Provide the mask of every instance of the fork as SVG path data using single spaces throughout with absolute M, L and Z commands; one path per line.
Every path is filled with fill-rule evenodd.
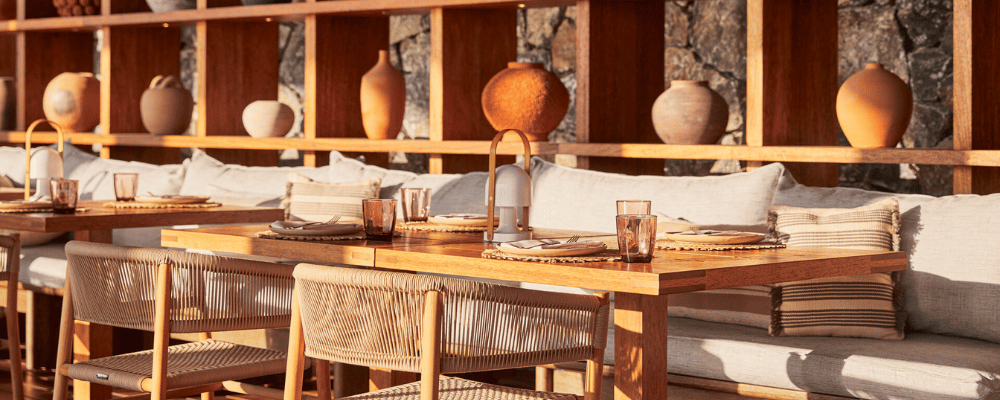
M 563 243 L 573 243 L 577 242 L 580 238 L 580 235 L 575 235 L 573 236 L 565 242 Z

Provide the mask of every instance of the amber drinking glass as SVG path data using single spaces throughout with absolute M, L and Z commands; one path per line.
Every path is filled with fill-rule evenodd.
M 51 179 L 49 182 L 53 208 L 55 213 L 62 214 L 70 214 L 75 212 L 78 198 L 78 180 Z
M 616 216 L 617 234 L 620 252 L 623 261 L 630 263 L 650 263 L 655 248 L 656 224 L 657 217 L 653 215 L 642 215 L 622 214 Z
M 397 201 L 386 199 L 366 199 L 362 201 L 365 233 L 368 240 L 377 241 L 391 242 L 393 236 L 396 218 L 396 211 Z

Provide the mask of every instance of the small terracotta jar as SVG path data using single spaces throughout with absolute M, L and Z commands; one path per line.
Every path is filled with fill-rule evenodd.
M 673 80 L 669 88 L 657 98 L 652 108 L 652 121 L 656 132 L 663 142 L 669 144 L 715 144 L 725 133 L 729 117 L 728 104 L 723 97 L 710 88 L 707 81 Z
M 145 90 L 140 99 L 140 111 L 142 122 L 147 131 L 155 135 L 178 135 L 184 133 L 189 127 L 191 121 L 193 108 L 193 98 L 191 93 L 185 89 L 178 78 L 172 76 L 157 76 L 152 80 L 149 88 Z
M 378 61 L 362 78 L 361 82 L 360 97 L 363 127 L 369 139 L 376 140 L 395 139 L 402 128 L 406 100 L 405 81 L 401 73 L 390 64 L 388 57 L 388 52 L 380 49 Z
M 68 72 L 57 75 L 47 86 L 43 95 L 43 112 L 47 119 L 58 124 L 65 130 L 71 132 L 91 132 L 100 123 L 100 81 L 96 79 L 92 73 L 73 73 Z
M 481 99 L 484 114 L 495 130 L 514 129 L 522 131 L 530 141 L 548 141 L 548 133 L 555 129 L 566 115 L 569 105 L 569 93 L 556 74 L 543 69 L 543 64 L 531 63 L 509 62 L 507 68 L 494 75 L 484 88 Z
M 249 135 L 255 138 L 283 137 L 290 131 L 294 124 L 295 118 L 294 112 L 289 106 L 277 101 L 261 100 L 253 102 L 246 107 L 242 115 L 243 124 Z
M 861 148 L 891 148 L 897 145 L 907 130 L 912 115 L 913 101 L 911 89 L 904 81 L 884 68 L 882 64 L 871 63 L 845 81 L 838 93 L 836 104 L 836 112 L 840 125 L 852 147 Z

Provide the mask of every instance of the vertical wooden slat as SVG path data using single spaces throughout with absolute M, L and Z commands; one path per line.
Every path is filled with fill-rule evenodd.
M 838 68 L 837 1 L 791 0 L 752 0 L 748 2 L 747 91 L 747 124 L 746 141 L 749 146 L 794 145 L 838 145 L 838 135 L 835 109 Z M 787 163 L 786 165 L 800 183 L 816 186 L 836 186 L 838 182 L 838 168 L 836 164 L 803 164 Z
M 72 32 L 26 32 L 18 34 L 17 45 L 18 52 L 16 76 L 18 89 L 17 100 L 17 130 L 24 130 L 30 122 L 44 117 L 42 106 L 42 100 L 45 88 L 54 77 L 63 72 L 93 72 L 93 34 L 89 32 L 78 33 Z
M 249 137 L 242 123 L 242 114 L 245 107 L 256 100 L 276 100 L 278 92 L 277 82 L 279 61 L 278 26 L 276 22 L 214 22 L 199 22 L 197 26 L 197 53 L 198 87 L 197 103 L 198 117 L 198 136 L 231 135 Z M 278 164 L 278 153 L 273 151 L 228 150 L 208 150 L 207 153 L 223 162 L 245 165 L 273 166 Z
M 389 46 L 389 20 L 388 16 L 372 17 L 319 16 L 306 18 L 306 80 L 305 84 L 307 96 L 305 106 L 306 138 L 342 137 L 347 138 L 365 138 L 360 105 L 360 84 L 362 76 L 377 62 L 379 50 L 387 50 Z M 364 154 L 366 163 L 388 167 L 388 153 L 345 153 L 349 158 Z M 325 165 L 329 163 L 328 153 L 318 153 L 314 155 L 317 165 Z
M 1000 29 L 996 26 L 1000 16 L 1000 3 L 992 0 L 955 0 L 954 5 L 954 148 L 958 150 L 976 150 L 1000 149 L 1000 105 L 995 98 L 1000 89 L 1000 78 L 996 75 L 1000 67 Z M 954 171 L 954 194 L 984 194 L 1000 192 L 1000 168 L 955 166 Z
M 577 4 L 577 104 L 577 141 L 581 143 L 661 143 L 652 126 L 651 107 L 655 100 L 664 90 L 664 3 L 657 1 L 602 1 L 580 0 Z M 594 158 L 578 157 L 577 167 L 630 174 L 663 175 L 663 160 Z
M 666 309 L 667 296 L 652 296 L 618 292 L 616 296 L 615 312 L 615 377 L 615 400 L 667 400 L 666 382 L 667 370 L 667 318 L 657 317 Z
M 108 27 L 103 29 L 104 43 L 101 52 L 101 126 L 105 128 L 104 132 L 112 134 L 145 132 L 140 113 L 140 98 L 152 79 L 158 75 L 169 75 L 180 76 L 180 33 L 178 28 Z M 160 164 L 179 163 L 182 159 L 180 149 L 113 146 L 102 150 L 111 158 Z
M 430 111 L 430 140 L 491 140 L 496 133 L 483 114 L 481 103 L 482 90 L 490 79 L 516 58 L 516 11 L 512 9 L 485 10 L 447 9 L 437 8 L 431 12 Z M 442 155 L 439 160 L 432 159 L 432 172 L 459 173 L 484 170 L 488 168 L 487 156 Z M 511 162 L 512 157 L 503 162 Z

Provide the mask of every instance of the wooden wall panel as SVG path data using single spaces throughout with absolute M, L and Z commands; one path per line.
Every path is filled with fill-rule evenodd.
M 450 140 L 492 140 L 496 132 L 486 119 L 481 107 L 481 93 L 487 82 L 497 73 L 505 68 L 508 62 L 516 61 L 516 11 L 512 9 L 487 10 L 444 9 L 438 8 L 431 12 L 430 112 L 430 137 L 431 141 Z M 431 172 L 458 173 L 488 170 L 488 156 L 454 155 L 442 155 L 431 159 Z M 500 164 L 513 162 L 513 157 L 501 157 Z
M 1000 149 L 1000 102 L 995 101 L 1000 89 L 1000 77 L 996 74 L 1000 69 L 1000 28 L 996 25 L 1000 17 L 1000 3 L 992 0 L 955 0 L 954 8 L 954 148 L 960 150 L 979 149 Z M 954 170 L 954 194 L 983 194 L 1000 192 L 1000 168 L 956 166 Z
M 198 114 L 198 136 L 231 135 L 249 137 L 242 123 L 242 114 L 245 107 L 256 100 L 276 100 L 278 93 L 278 69 L 279 63 L 278 22 L 199 22 L 197 26 L 197 49 L 198 93 L 196 98 Z M 273 166 L 278 164 L 278 152 L 272 151 L 225 150 L 207 150 L 210 155 L 224 162 L 245 165 Z
M 36 0 L 17 0 L 18 6 L 18 19 L 44 18 L 58 17 L 57 11 L 52 1 Z
M 577 104 L 577 141 L 583 143 L 662 143 L 653 129 L 650 112 L 655 99 L 664 91 L 664 3 L 659 1 L 602 1 L 580 0 L 577 4 Z M 592 158 L 578 157 L 578 167 L 596 170 L 631 174 L 663 175 L 663 160 Z
M 26 32 L 17 34 L 18 57 L 16 74 L 19 89 L 18 93 L 17 130 L 24 130 L 32 121 L 43 118 L 42 99 L 46 86 L 57 75 L 64 72 L 93 72 L 93 57 L 94 39 L 92 32 Z M 40 127 L 39 130 L 48 130 Z
M 306 19 L 306 61 L 305 88 L 315 88 L 306 92 L 305 117 L 305 138 L 328 138 L 333 137 L 366 138 L 362 122 L 360 102 L 360 84 L 362 76 L 376 64 L 379 50 L 389 50 L 389 17 L 353 17 L 337 16 L 333 17 L 311 17 Z M 388 153 L 344 153 L 350 157 L 365 156 L 367 163 L 388 167 Z M 326 165 L 329 161 L 328 152 L 317 152 L 315 156 L 315 166 Z
M 102 14 L 107 15 L 125 13 L 148 12 L 152 12 L 145 1 L 127 0 L 103 0 L 101 5 L 102 7 Z
M 747 107 L 747 124 L 746 141 L 749 146 L 794 145 L 838 145 L 838 135 L 835 105 L 838 86 L 838 20 L 837 1 L 794 0 L 757 0 L 748 2 Z M 834 164 L 785 164 L 800 183 L 816 186 L 838 186 L 838 166 Z
M 102 125 L 110 134 L 146 132 L 140 116 L 140 98 L 156 75 L 169 75 L 180 76 L 180 31 L 176 28 L 113 27 L 104 29 L 104 47 L 101 52 Z M 138 147 L 116 147 L 102 149 L 102 156 L 131 161 L 140 161 L 156 164 L 169 164 L 182 162 L 182 156 L 179 149 Z

